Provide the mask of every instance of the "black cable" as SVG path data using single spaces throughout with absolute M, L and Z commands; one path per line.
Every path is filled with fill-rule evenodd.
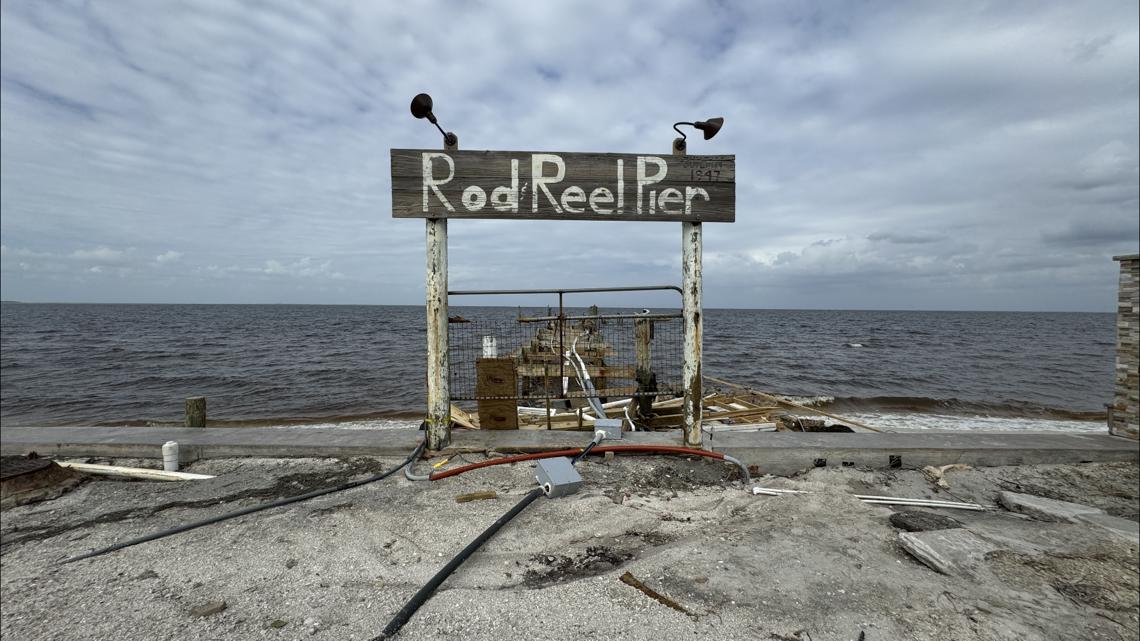
M 445 566 L 404 605 L 387 625 L 379 636 L 375 637 L 372 641 L 382 641 L 393 638 L 415 613 L 432 595 L 439 586 L 475 552 L 500 529 L 545 492 L 540 488 L 535 488 L 507 513 L 503 515 L 468 545 Z
M 427 443 L 424 439 L 402 464 L 388 471 L 359 480 L 349 482 L 336 486 L 256 505 L 188 524 L 136 538 L 64 560 L 61 565 L 101 555 L 135 545 L 154 540 L 263 510 L 299 502 L 325 495 L 357 487 L 384 479 L 401 469 L 419 456 Z
M 598 444 L 599 440 L 593 440 L 577 455 L 571 460 L 571 464 L 575 465 L 591 452 L 591 450 Z

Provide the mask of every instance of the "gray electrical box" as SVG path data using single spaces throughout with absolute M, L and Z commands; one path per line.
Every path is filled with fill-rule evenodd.
M 596 420 L 594 426 L 595 430 L 600 430 L 605 432 L 605 440 L 618 440 L 622 439 L 622 431 L 623 421 L 620 419 L 600 419 Z
M 552 498 L 569 495 L 577 492 L 582 483 L 582 479 L 569 458 L 564 457 L 539 460 L 536 469 L 536 478 L 539 484 L 543 489 L 548 498 Z

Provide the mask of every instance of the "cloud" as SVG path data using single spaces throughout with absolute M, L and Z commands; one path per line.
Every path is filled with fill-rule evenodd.
M 816 6 L 807 3 L 583 2 L 421 3 L 414 12 L 397 3 L 187 4 L 157 12 L 140 0 L 111 3 L 0 3 L 0 227 L 4 297 L 35 300 L 266 302 L 423 303 L 423 223 L 390 218 L 388 148 L 438 148 L 439 133 L 407 112 L 411 95 L 432 92 L 441 125 L 459 135 L 462 148 L 668 153 L 673 121 L 724 115 L 726 126 L 712 141 L 694 140 L 689 153 L 737 154 L 737 223 L 705 226 L 706 304 L 713 306 L 1111 309 L 1115 282 L 1110 255 L 1137 251 L 1140 17 L 1136 3 L 1090 6 L 1075 3 Z M 450 225 L 451 285 L 473 288 L 659 283 L 679 281 L 679 230 L 676 224 L 464 221 Z
M 310 257 L 305 257 L 291 263 L 286 263 L 276 260 L 266 260 L 263 267 L 250 270 L 243 270 L 275 276 L 290 276 L 304 278 L 318 278 L 343 279 L 344 275 L 332 269 L 332 261 L 316 262 Z
M 125 255 L 125 251 L 113 249 L 106 247 L 98 247 L 93 249 L 80 249 L 73 251 L 70 255 L 71 258 L 82 261 L 99 262 L 118 262 L 122 260 Z
M 874 242 L 885 242 L 899 244 L 924 244 L 936 242 L 941 239 L 936 236 L 930 236 L 918 234 L 899 234 L 884 232 L 875 232 L 865 238 Z
M 1041 237 L 1049 245 L 1094 247 L 1103 246 L 1122 245 L 1130 239 L 1137 237 L 1137 226 L 1134 221 L 1130 222 L 1121 220 L 1093 220 L 1074 221 L 1057 230 L 1042 232 Z

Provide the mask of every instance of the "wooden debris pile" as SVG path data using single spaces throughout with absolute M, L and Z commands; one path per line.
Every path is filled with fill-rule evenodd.
M 747 391 L 734 393 L 715 393 L 704 396 L 702 422 L 703 429 L 714 432 L 781 431 L 834 432 L 877 431 L 870 427 L 777 397 L 759 392 Z M 639 430 L 654 431 L 678 429 L 682 426 L 682 398 L 670 395 L 656 397 L 648 413 L 642 416 L 629 398 L 602 404 L 610 418 L 625 418 L 627 409 Z M 589 407 L 548 410 L 542 407 L 517 406 L 518 429 L 541 430 L 592 430 L 596 417 Z M 478 418 L 453 405 L 452 416 L 457 426 L 479 430 Z
M 568 392 L 582 393 L 573 365 L 563 362 L 562 354 L 573 345 L 584 363 L 599 393 L 603 396 L 609 396 L 632 393 L 636 389 L 627 384 L 623 385 L 615 379 L 634 379 L 633 367 L 607 365 L 607 359 L 612 362 L 614 355 L 613 347 L 605 341 L 597 330 L 595 322 L 585 321 L 578 324 L 566 324 L 560 338 L 555 322 L 538 329 L 533 339 L 514 354 L 517 363 L 520 391 L 524 397 L 548 397 L 557 398 L 563 395 L 563 381 L 565 377 Z

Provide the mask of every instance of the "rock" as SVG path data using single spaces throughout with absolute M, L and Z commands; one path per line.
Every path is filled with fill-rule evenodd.
M 1112 536 L 1134 545 L 1140 545 L 1140 523 L 1131 520 L 1102 513 L 1084 513 L 1076 516 L 1077 521 L 1092 525 L 1102 529 Z
M 1027 515 L 1035 519 L 1045 521 L 1055 521 L 1075 523 L 1080 522 L 1079 516 L 1087 514 L 1103 514 L 1102 510 L 1082 504 L 1056 500 L 1032 495 L 1006 491 L 1002 491 L 999 495 L 999 502 L 1009 510 Z
M 206 603 L 193 607 L 190 612 L 192 616 L 201 617 L 211 616 L 219 613 L 223 611 L 228 607 L 224 600 L 222 601 L 215 601 Z
M 890 523 L 896 527 L 911 532 L 918 532 L 959 528 L 963 525 L 958 521 L 949 517 L 930 512 L 920 511 L 903 511 L 892 514 L 889 518 Z
M 159 575 L 152 569 L 149 569 L 134 577 L 138 580 L 145 580 L 158 578 Z
M 960 576 L 972 576 L 981 565 L 987 553 L 1000 549 L 996 545 L 962 528 L 919 532 L 901 532 L 898 537 L 901 546 L 909 553 L 928 566 L 942 574 Z
M 72 469 L 61 467 L 53 461 L 30 456 L 26 457 L 3 457 L 0 461 L 0 468 L 3 472 L 3 478 L 0 482 L 0 509 L 6 509 L 17 506 L 57 498 L 87 479 L 87 476 Z
M 287 569 L 291 569 L 295 567 L 298 563 L 297 559 L 291 558 L 285 562 L 285 566 Z
M 777 429 L 781 431 L 824 431 L 826 423 L 824 419 L 816 417 L 804 417 L 788 414 L 782 414 L 776 417 L 776 421 Z

